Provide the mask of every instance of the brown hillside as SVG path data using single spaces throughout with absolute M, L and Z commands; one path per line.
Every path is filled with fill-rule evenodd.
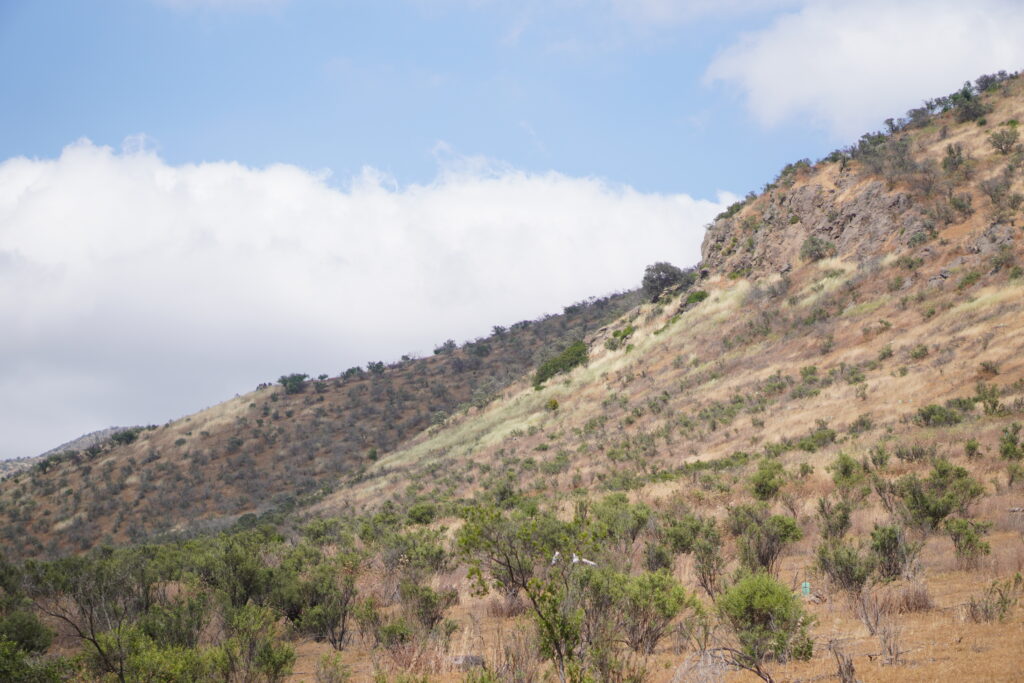
M 609 322 L 639 301 L 637 292 L 578 302 L 561 313 L 496 329 L 491 336 L 458 346 L 450 342 L 431 357 L 372 364 L 370 371 L 355 367 L 338 377 L 305 381 L 297 394 L 287 394 L 281 386 L 270 385 L 163 426 L 129 430 L 123 438 L 79 450 L 65 450 L 0 483 L 0 523 L 8 557 L 51 555 L 88 549 L 99 543 L 137 542 L 157 534 L 221 528 L 243 515 L 293 506 L 297 498 L 310 498 L 332 488 L 342 475 L 357 476 L 375 458 L 459 408 L 485 404 L 510 383 L 560 347 Z

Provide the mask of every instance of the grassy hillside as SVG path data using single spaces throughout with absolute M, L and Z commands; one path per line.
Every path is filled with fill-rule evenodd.
M 137 542 L 161 533 L 221 528 L 244 514 L 261 514 L 276 508 L 289 508 L 333 488 L 341 475 L 357 476 L 383 453 L 457 410 L 466 410 L 493 400 L 512 381 L 530 370 L 542 359 L 636 305 L 640 293 L 626 293 L 572 304 L 561 314 L 495 328 L 491 336 L 460 345 L 450 342 L 440 345 L 433 356 L 351 369 L 337 376 L 295 381 L 290 388 L 274 383 L 166 425 L 125 430 L 98 445 L 51 454 L 25 471 L 0 482 L 0 531 L 9 555 L 23 557 L 85 550 L 99 543 Z
M 364 406 L 394 406 L 404 391 L 452 384 L 456 363 L 473 362 L 473 347 L 370 374 L 307 384 L 295 395 L 272 386 L 81 459 L 69 456 L 2 484 L 8 545 L 20 534 L 56 551 L 78 536 L 73 496 L 95 501 L 89 522 L 126 538 L 137 519 L 178 520 L 264 510 L 280 490 L 294 496 L 331 485 L 280 515 L 242 517 L 231 531 L 153 547 L 89 553 L 83 560 L 0 570 L 9 600 L 21 599 L 58 633 L 50 653 L 81 648 L 94 656 L 77 665 L 88 676 L 166 672 L 174 664 L 202 677 L 309 680 L 490 681 L 878 680 L 1016 680 L 1024 623 L 1024 397 L 1024 255 L 1021 248 L 1024 154 L 1016 133 L 1024 112 L 1024 82 L 1000 77 L 955 94 L 817 163 L 799 162 L 709 225 L 697 284 L 624 309 L 588 307 L 588 320 L 560 338 L 585 340 L 587 361 L 541 382 L 532 371 L 562 343 L 525 355 L 492 401 L 474 401 L 467 383 L 455 400 L 464 407 L 388 432 L 409 415 L 396 409 L 367 424 Z M 82 584 L 122 604 L 131 643 L 104 660 L 60 615 L 80 623 L 90 604 Z M 172 461 L 160 488 L 140 497 L 145 480 L 126 464 L 156 472 Z M 119 591 L 57 576 L 111 576 Z M 170 624 L 187 648 L 180 652 L 163 643 Z M 229 656 L 247 642 L 263 659 Z M 354 444 L 351 456 L 330 456 L 337 443 Z M 489 339 L 493 359 L 504 337 Z

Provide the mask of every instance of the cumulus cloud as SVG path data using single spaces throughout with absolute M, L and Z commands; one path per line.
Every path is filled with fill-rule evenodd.
M 1024 67 L 1024 4 L 1013 0 L 930 0 L 841 2 L 833 0 L 808 3 L 797 12 L 779 16 L 765 29 L 744 35 L 715 58 L 705 73 L 708 82 L 726 82 L 737 86 L 755 117 L 768 127 L 795 117 L 805 117 L 845 140 L 880 126 L 881 120 L 920 105 L 921 99 L 946 94 L 981 73 Z
M 688 265 L 697 262 L 704 224 L 733 197 L 703 202 L 684 195 L 646 194 L 596 179 L 524 172 L 439 150 L 442 166 L 433 183 L 402 187 L 372 168 L 337 187 L 326 174 L 286 165 L 254 168 L 228 162 L 172 166 L 135 141 L 120 152 L 80 140 L 55 159 L 10 159 L 0 165 L 0 382 L 0 425 L 5 436 L 2 457 L 34 454 L 90 430 L 116 424 L 161 422 L 204 407 L 287 372 L 332 373 L 373 360 L 392 360 L 407 352 L 426 354 L 445 338 L 467 339 L 488 333 L 490 327 L 557 311 L 576 300 L 638 285 L 644 266 L 659 259 Z

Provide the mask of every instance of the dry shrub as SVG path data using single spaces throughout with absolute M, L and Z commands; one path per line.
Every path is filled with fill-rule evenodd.
M 881 609 L 886 614 L 903 614 L 928 611 L 934 608 L 934 604 L 926 585 L 921 582 L 916 581 L 891 588 L 882 595 L 881 602 Z
M 855 674 L 855 670 L 852 657 L 844 652 L 841 647 L 840 642 L 836 640 L 830 640 L 828 646 L 829 651 L 834 655 L 837 665 L 837 676 L 841 683 L 858 683 Z
M 524 613 L 526 609 L 526 602 L 517 594 L 515 595 L 493 596 L 488 602 L 486 606 L 486 611 L 489 617 L 506 619 L 518 617 Z
M 1024 577 L 1018 572 L 1011 578 L 1000 581 L 995 581 L 979 596 L 970 598 L 964 607 L 966 618 L 976 623 L 996 621 L 1003 621 L 1016 605 L 1024 590 Z
M 541 661 L 539 657 L 539 645 L 537 635 L 533 624 L 520 624 L 510 633 L 498 632 L 490 658 L 488 669 L 503 683 L 534 683 L 541 679 Z

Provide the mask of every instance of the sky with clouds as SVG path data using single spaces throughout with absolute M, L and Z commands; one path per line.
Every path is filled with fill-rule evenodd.
M 1024 67 L 1024 3 L 1008 0 L 859 0 L 116 0 L 5 0 L 0 12 L 0 287 L 0 458 L 33 455 L 86 432 L 112 425 L 162 423 L 291 372 L 336 373 L 350 366 L 429 352 L 445 338 L 464 340 L 487 334 L 491 326 L 539 316 L 580 299 L 636 286 L 648 262 L 695 264 L 705 224 L 731 200 L 770 181 L 784 164 L 802 157 L 818 158 L 932 96 L 947 93 L 983 72 Z

